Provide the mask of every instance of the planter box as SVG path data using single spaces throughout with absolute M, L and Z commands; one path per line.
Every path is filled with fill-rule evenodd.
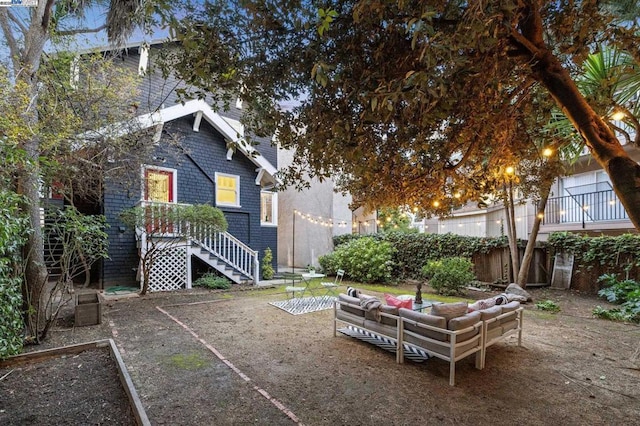
M 101 324 L 102 308 L 99 297 L 97 293 L 91 293 L 87 294 L 80 294 L 76 295 L 75 318 L 75 326 L 85 326 Z

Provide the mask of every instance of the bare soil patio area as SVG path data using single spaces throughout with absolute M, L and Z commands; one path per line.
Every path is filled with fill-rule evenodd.
M 547 425 L 612 425 L 635 424 L 640 418 L 640 326 L 593 319 L 590 311 L 597 305 L 607 306 L 598 298 L 574 293 L 541 289 L 532 291 L 537 300 L 552 299 L 563 309 L 558 315 L 537 310 L 528 303 L 524 318 L 523 347 L 518 347 L 516 337 L 489 348 L 485 370 L 475 370 L 473 357 L 458 362 L 455 387 L 448 386 L 448 364 L 434 358 L 422 364 L 396 364 L 394 354 L 342 335 L 333 336 L 332 310 L 293 316 L 267 303 L 288 297 L 272 290 L 227 292 L 187 291 L 110 301 L 104 306 L 102 325 L 79 327 L 63 322 L 44 347 L 55 347 L 113 337 L 121 353 L 152 425 L 286 425 L 298 423 L 308 425 L 508 424 Z M 78 395 L 59 394 L 60 399 L 90 400 L 92 390 L 107 386 L 97 378 Z M 79 424 L 61 411 L 50 424 Z M 2 407 L 0 423 L 8 423 L 10 407 Z M 470 298 L 488 298 L 488 293 L 473 293 Z M 8 392 L 6 379 L 1 381 L 0 392 Z M 78 368 L 62 361 L 60 369 Z M 18 369 L 10 377 L 18 377 L 25 372 Z

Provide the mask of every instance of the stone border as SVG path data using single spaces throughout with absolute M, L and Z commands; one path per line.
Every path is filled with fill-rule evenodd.
M 7 368 L 19 365 L 33 363 L 63 355 L 70 355 L 77 354 L 90 350 L 109 348 L 111 358 L 115 361 L 120 381 L 126 393 L 137 424 L 140 426 L 151 426 L 141 401 L 130 377 L 120 353 L 115 344 L 114 339 L 104 339 L 91 342 L 83 343 L 38 351 L 16 355 L 0 361 L 0 368 Z

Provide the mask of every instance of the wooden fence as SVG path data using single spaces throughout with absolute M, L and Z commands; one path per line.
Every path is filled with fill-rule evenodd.
M 477 254 L 473 256 L 472 261 L 474 264 L 474 272 L 478 281 L 493 283 L 509 283 L 514 281 L 510 265 L 510 256 L 508 248 L 497 248 L 485 254 Z M 530 265 L 528 283 L 533 284 L 545 284 L 549 283 L 550 277 L 550 266 L 546 249 L 542 248 L 536 248 L 534 252 L 534 256 Z M 524 253 L 524 249 L 520 249 L 520 256 L 521 260 Z

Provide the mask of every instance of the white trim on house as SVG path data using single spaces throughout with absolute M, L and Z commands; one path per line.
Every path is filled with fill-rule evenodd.
M 192 100 L 185 103 L 163 108 L 156 112 L 144 114 L 134 119 L 132 123 L 116 123 L 97 130 L 88 131 L 78 136 L 76 145 L 80 147 L 85 141 L 97 138 L 121 136 L 135 129 L 145 129 L 156 126 L 187 116 L 201 112 L 206 121 L 222 134 L 225 139 L 232 143 L 233 147 L 243 154 L 260 169 L 264 169 L 270 182 L 274 184 L 281 182 L 275 175 L 277 171 L 276 167 L 272 164 L 251 145 L 247 143 L 234 126 L 230 124 L 227 120 L 217 113 L 203 100 Z
M 263 178 L 266 172 L 265 171 L 263 168 L 259 168 L 255 170 L 258 172 L 255 180 L 255 184 L 258 186 L 261 186 L 262 182 L 262 178 Z
M 146 73 L 148 68 L 149 54 L 149 47 L 144 45 L 139 47 L 139 55 L 140 55 L 138 67 L 138 75 L 143 77 Z
M 245 141 L 244 138 L 239 135 L 237 130 L 224 118 L 213 110 L 204 100 L 191 100 L 184 104 L 180 104 L 164 108 L 154 113 L 145 114 L 136 118 L 141 127 L 146 128 L 159 124 L 175 120 L 183 117 L 201 112 L 206 121 L 236 146 L 236 148 L 258 167 L 264 169 L 274 182 L 276 181 L 275 173 L 277 172 L 276 168 L 252 146 Z
M 267 190 L 262 190 L 261 195 L 260 214 L 261 226 L 274 227 L 278 227 L 278 194 L 275 192 Z M 262 198 L 263 194 L 270 194 L 272 198 L 271 199 L 271 216 L 272 220 L 270 222 L 264 221 L 263 214 L 263 205 Z
M 202 111 L 198 111 L 195 115 L 193 127 L 193 131 L 198 132 L 199 132 L 199 130 L 203 114 Z

